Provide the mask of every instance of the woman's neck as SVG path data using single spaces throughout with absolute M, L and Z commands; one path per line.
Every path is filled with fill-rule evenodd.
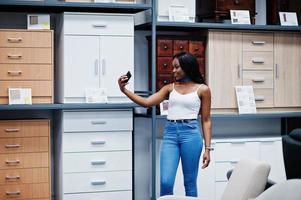
M 181 83 L 185 83 L 192 82 L 191 78 L 190 78 L 186 76 L 187 77 L 180 78 L 182 79 L 177 80 L 177 82 Z

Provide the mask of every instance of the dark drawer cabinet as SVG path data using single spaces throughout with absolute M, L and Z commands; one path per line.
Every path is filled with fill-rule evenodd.
M 251 18 L 255 18 L 255 0 L 200 0 L 196 1 L 196 14 L 199 21 L 210 18 L 215 19 L 215 21 L 219 21 L 221 18 L 226 19 L 230 19 L 230 10 L 249 10 Z

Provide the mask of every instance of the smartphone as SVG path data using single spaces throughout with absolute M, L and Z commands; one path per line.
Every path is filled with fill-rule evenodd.
M 126 75 L 128 79 L 126 82 L 128 82 L 130 79 L 132 75 L 130 71 L 129 70 L 126 74 Z

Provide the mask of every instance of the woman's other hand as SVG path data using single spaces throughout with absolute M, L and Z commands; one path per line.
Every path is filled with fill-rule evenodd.
M 125 88 L 125 86 L 129 83 L 127 81 L 128 79 L 126 75 L 122 75 L 118 80 L 119 87 L 122 92 L 124 92 Z
M 205 150 L 205 151 L 203 155 L 203 159 L 202 163 L 203 161 L 202 169 L 204 169 L 209 166 L 210 160 L 210 151 L 206 149 Z

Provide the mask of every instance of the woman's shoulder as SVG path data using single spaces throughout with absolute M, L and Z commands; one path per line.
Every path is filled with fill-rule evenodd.
M 167 90 L 165 91 L 171 92 L 172 91 L 174 87 L 174 83 L 169 83 L 171 84 L 168 84 L 162 87 L 162 89 Z
M 208 86 L 205 84 L 197 84 L 198 86 L 198 90 L 197 91 L 199 96 L 206 95 L 206 94 L 210 94 L 210 90 L 209 86 Z

